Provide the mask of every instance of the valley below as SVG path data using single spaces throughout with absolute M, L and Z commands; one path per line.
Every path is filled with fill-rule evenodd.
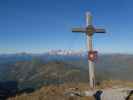
M 20 97 L 25 98 L 25 95 L 23 96 L 18 96 L 14 99 L 12 100 L 31 100 L 30 94 L 31 95 L 37 95 L 34 97 L 38 98 L 42 98 L 40 97 L 36 97 L 40 91 L 44 91 L 45 91 L 44 95 L 46 95 L 46 98 L 50 98 L 51 97 L 51 99 L 36 99 L 34 100 L 52 100 L 52 98 L 55 98 L 54 93 L 60 94 L 61 91 L 66 91 L 62 89 L 58 91 L 59 88 L 67 89 L 66 87 L 72 88 L 72 87 L 76 88 L 80 88 L 89 89 L 89 73 L 88 68 L 87 57 L 84 53 L 83 55 L 79 54 L 69 54 L 64 55 L 60 54 L 53 53 L 55 54 L 44 53 L 46 54 L 18 54 L 4 55 L 0 55 L 0 81 L 3 82 L 13 81 L 17 83 L 17 91 L 16 93 L 20 95 L 26 94 L 26 98 L 29 98 L 27 99 L 15 99 Z M 125 54 L 101 54 L 96 62 L 95 72 L 96 76 L 96 84 L 101 88 L 108 87 L 114 83 L 115 86 L 119 79 L 119 85 L 123 84 L 124 82 L 129 83 L 128 86 L 132 86 L 133 85 L 132 80 L 133 82 L 133 55 Z M 46 93 L 47 89 L 49 92 L 54 91 L 53 96 L 48 96 L 53 94 Z M 79 99 L 70 99 L 70 98 L 67 100 L 77 100 Z M 62 98 L 62 96 L 60 96 L 56 98 Z M 60 99 L 62 100 L 66 100 L 67 99 Z M 79 100 L 82 100 L 81 97 Z M 55 87 L 55 90 L 51 90 L 54 89 Z M 42 92 L 40 93 L 43 94 Z

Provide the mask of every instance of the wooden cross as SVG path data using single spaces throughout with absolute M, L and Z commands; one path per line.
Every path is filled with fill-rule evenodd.
M 89 79 L 90 83 L 90 88 L 95 89 L 95 80 L 94 67 L 95 52 L 93 49 L 92 38 L 92 37 L 94 34 L 95 33 L 105 33 L 105 29 L 99 28 L 95 28 L 92 24 L 92 16 L 90 12 L 87 12 L 86 15 L 86 27 L 84 28 L 74 28 L 73 27 L 72 32 L 75 32 L 86 33 L 87 37 L 87 44 L 88 50 L 88 54 L 90 57 L 88 57 L 89 72 L 89 78 L 90 80 Z M 94 57 L 94 58 L 94 59 L 92 58 L 94 60 L 89 59 L 92 57 L 93 57 Z M 90 53 L 91 52 L 92 55 L 91 56 Z M 93 53 L 94 55 L 94 56 L 93 56 Z

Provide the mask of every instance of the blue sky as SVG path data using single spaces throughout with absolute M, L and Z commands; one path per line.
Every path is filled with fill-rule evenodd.
M 133 0 L 0 0 L 0 53 L 7 53 L 24 52 L 39 53 L 47 51 L 53 49 L 80 50 L 78 49 L 86 50 L 86 37 L 84 34 L 76 33 L 72 33 L 71 30 L 72 27 L 81 26 L 85 26 L 85 11 L 91 11 L 93 15 L 93 24 L 98 27 L 98 26 L 106 28 L 107 32 L 106 34 L 94 34 L 94 48 L 102 53 L 133 53 L 133 48 L 132 44 L 133 40 L 133 19 L 132 21 L 133 15 L 133 6 L 132 8 Z

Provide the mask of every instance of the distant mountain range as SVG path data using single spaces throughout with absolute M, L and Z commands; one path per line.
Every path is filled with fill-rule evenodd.
M 15 54 L 1 54 L 0 57 L 0 80 L 14 80 L 20 83 L 20 87 L 25 87 L 29 86 L 36 87 L 41 87 L 42 85 L 55 84 L 59 84 L 65 82 L 72 82 L 70 81 L 77 82 L 88 82 L 88 69 L 87 54 L 86 52 L 82 52 L 68 51 L 56 50 L 58 51 L 52 51 L 41 54 L 29 54 L 25 53 Z M 95 66 L 96 74 L 96 79 L 99 80 L 108 80 L 112 79 L 121 80 L 133 80 L 133 55 L 125 54 L 100 54 L 96 63 L 96 68 Z
M 68 50 L 70 51 L 66 50 L 52 50 L 48 52 L 45 53 L 48 53 L 50 55 L 59 55 L 72 56 L 73 55 L 78 56 L 82 56 L 86 53 L 80 50 L 81 51 Z

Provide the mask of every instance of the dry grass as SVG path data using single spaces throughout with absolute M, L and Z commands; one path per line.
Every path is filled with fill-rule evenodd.
M 109 81 L 104 81 L 98 86 L 97 87 L 97 88 L 102 89 L 106 88 L 119 87 L 128 87 L 133 88 L 133 82 L 132 81 L 128 81 L 114 80 L 107 80 Z
M 71 83 L 69 84 L 65 84 L 58 86 L 50 85 L 52 86 L 45 86 L 42 88 L 38 90 L 33 93 L 29 94 L 24 94 L 20 96 L 17 96 L 13 98 L 7 99 L 10 100 L 94 100 L 94 98 L 92 97 L 85 97 L 75 96 L 71 97 L 66 95 L 64 95 L 64 92 L 74 88 L 79 91 L 81 91 L 90 90 L 89 86 L 89 82 L 87 85 L 87 83 L 83 83 L 77 84 Z M 97 86 L 97 89 L 110 88 L 116 86 L 121 87 L 125 86 L 123 87 L 132 87 L 133 89 L 133 82 L 121 81 L 115 81 L 109 80 L 111 81 L 104 81 L 100 84 L 102 85 Z
M 93 97 L 84 97 L 76 96 L 70 97 L 66 95 L 64 95 L 64 92 L 68 90 L 66 89 L 70 89 L 75 88 L 79 91 L 90 89 L 88 88 L 88 84 L 80 83 L 82 84 L 65 84 L 58 86 L 50 85 L 52 86 L 46 86 L 45 88 L 45 86 L 39 90 L 36 91 L 36 92 L 29 94 L 24 94 L 20 96 L 12 97 L 14 98 L 10 98 L 7 100 L 94 100 Z

